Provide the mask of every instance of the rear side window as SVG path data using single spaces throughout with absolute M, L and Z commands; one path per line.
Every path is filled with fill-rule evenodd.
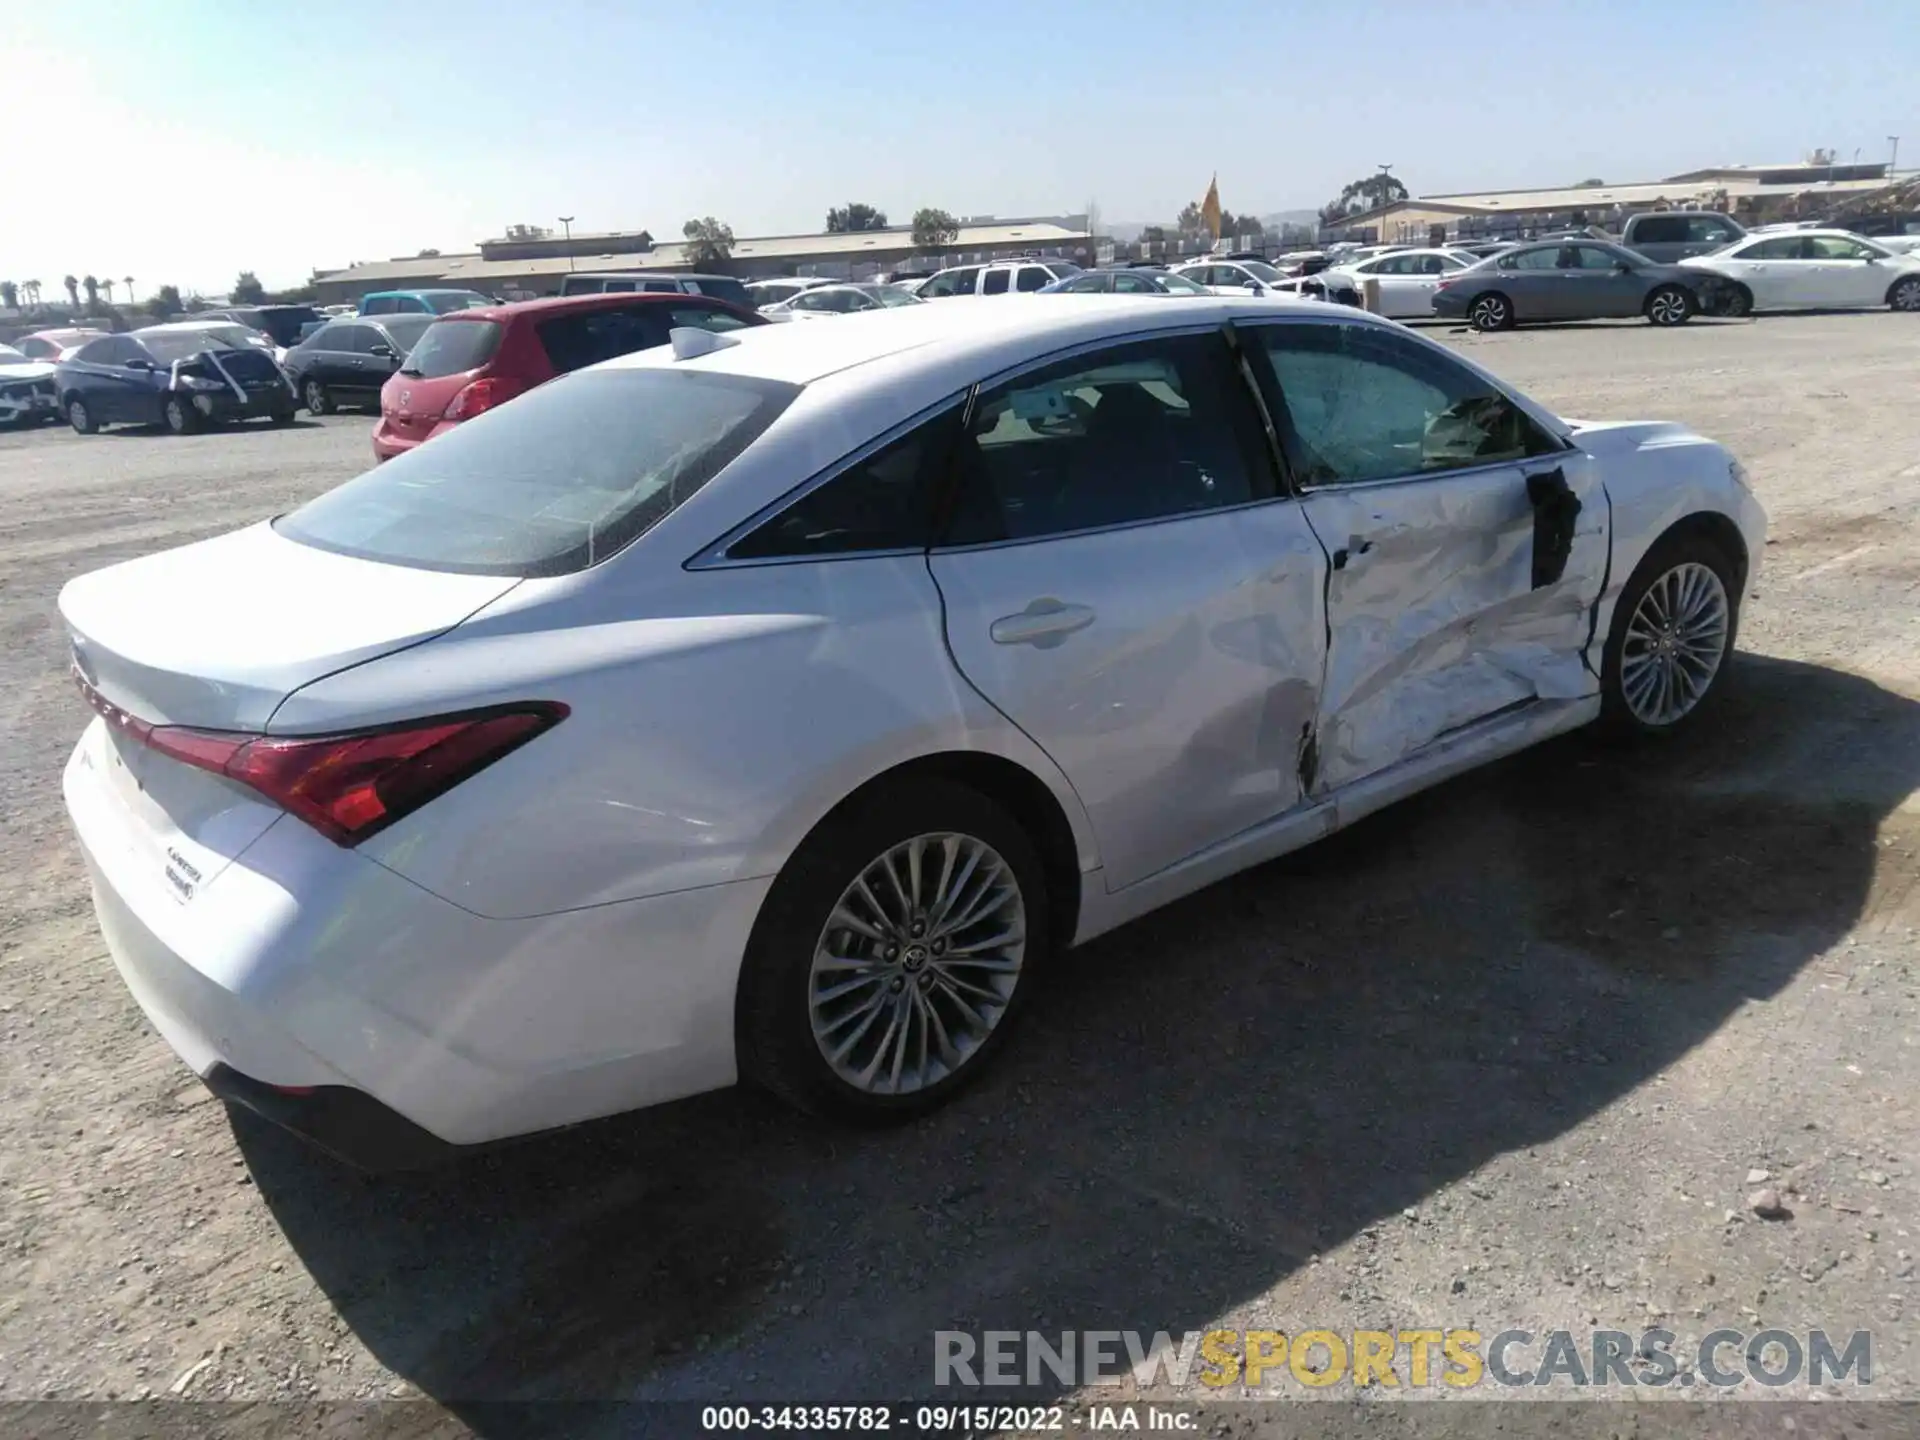
M 1007 292 L 1009 287 L 1010 272 L 1004 269 L 988 270 L 982 280 L 980 293 L 986 295 L 1002 294 Z
M 381 562 L 462 573 L 537 576 L 571 573 L 612 555 L 676 509 L 758 438 L 799 392 L 798 386 L 734 375 L 661 368 L 620 368 L 565 376 L 459 426 L 277 519 L 275 530 L 298 543 Z
M 956 404 L 814 488 L 788 508 L 735 543 L 727 551 L 729 559 L 762 559 L 924 549 L 930 541 L 935 494 L 958 431 L 960 407 Z
M 1022 267 L 1017 276 L 1015 289 L 1022 292 L 1036 292 L 1054 280 L 1046 269 L 1035 267 Z
M 967 267 L 938 274 L 927 281 L 918 292 L 922 297 L 930 299 L 974 293 L 980 271 L 979 267 Z
M 503 328 L 498 322 L 486 320 L 441 319 L 430 323 L 408 356 L 407 373 L 422 378 L 439 378 L 479 368 L 490 360 L 497 351 Z
M 361 313 L 371 315 L 394 313 L 398 308 L 397 301 L 392 297 L 378 297 L 366 301 L 362 308 Z
M 752 301 L 743 283 L 734 279 L 723 277 L 703 277 L 688 282 L 688 287 L 692 292 L 706 295 L 748 308 L 752 307 Z
M 1689 227 L 1685 217 L 1661 215 L 1639 217 L 1633 222 L 1629 244 L 1660 243 L 1683 243 L 1689 240 Z
M 556 372 L 567 373 L 611 358 L 665 342 L 667 337 L 654 313 L 638 303 L 629 308 L 598 310 L 555 317 L 539 324 L 535 331 Z

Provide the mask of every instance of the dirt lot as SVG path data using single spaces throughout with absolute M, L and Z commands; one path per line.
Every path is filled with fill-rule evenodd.
M 1313 851 L 1250 873 L 1085 948 L 1056 969 L 999 1071 L 952 1109 L 914 1130 L 858 1135 L 803 1122 L 748 1093 L 721 1094 L 602 1124 L 423 1177 L 370 1182 L 211 1102 L 144 1022 L 105 958 L 60 804 L 57 775 L 83 715 L 67 687 L 53 597 L 68 575 L 263 517 L 352 473 L 368 455 L 364 416 L 179 440 L 141 433 L 0 436 L 0 1301 L 0 1399 L 430 1397 L 485 1430 L 489 1398 L 871 1399 L 925 1390 L 935 1329 L 1477 1328 L 1671 1327 L 1685 1343 L 1717 1327 L 1872 1330 L 1875 1395 L 1920 1397 L 1913 1252 L 1920 1251 L 1920 1087 L 1914 935 L 1920 920 L 1920 323 L 1871 313 L 1696 325 L 1671 334 L 1623 324 L 1449 339 L 1570 416 L 1679 418 L 1735 447 L 1774 519 L 1733 690 L 1715 731 L 1667 748 L 1616 756 L 1575 738 L 1441 788 Z M 1783 1190 L 1791 1218 L 1762 1223 L 1746 1209 L 1753 1168 Z M 423 1405 L 409 1424 L 458 1423 Z

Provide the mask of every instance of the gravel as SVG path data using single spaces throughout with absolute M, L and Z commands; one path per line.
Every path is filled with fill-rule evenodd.
M 1920 1053 L 1914 1046 L 1920 759 L 1920 323 L 1874 313 L 1686 326 L 1599 325 L 1447 339 L 1569 415 L 1680 418 L 1736 447 L 1775 523 L 1718 723 L 1679 743 L 1619 755 L 1575 736 L 1401 805 L 1310 851 L 1229 881 L 1073 954 L 1054 969 L 997 1074 L 931 1122 L 882 1134 L 832 1130 L 735 1091 L 602 1123 L 423 1176 L 369 1180 L 211 1102 L 144 1021 L 104 956 L 57 782 L 83 713 L 68 687 L 53 598 L 68 575 L 268 515 L 354 472 L 368 457 L 365 416 L 175 439 L 147 433 L 0 435 L 0 1064 L 0 1399 L 427 1397 L 472 1418 L 469 1401 L 524 1398 L 871 1399 L 925 1388 L 935 1328 L 1478 1327 L 1672 1326 L 1686 1341 L 1719 1326 L 1874 1330 L 1874 1393 L 1913 1397 Z

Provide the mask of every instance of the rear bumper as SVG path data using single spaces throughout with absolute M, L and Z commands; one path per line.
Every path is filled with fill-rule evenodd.
M 376 460 L 383 461 L 411 450 L 451 428 L 453 423 L 437 420 L 425 434 L 411 434 L 400 431 L 383 411 L 373 433 L 372 444 Z
M 210 1090 L 228 1104 L 241 1106 L 286 1129 L 343 1162 L 367 1171 L 382 1172 L 423 1168 L 447 1162 L 464 1151 L 434 1135 L 362 1091 L 343 1086 L 277 1087 L 241 1074 L 223 1062 L 216 1062 L 203 1079 Z
M 434 1156 L 662 1102 L 734 1082 L 733 993 L 747 936 L 770 881 L 756 880 L 524 919 L 492 920 L 473 915 L 283 815 L 186 895 L 173 885 L 95 759 L 102 722 L 94 722 L 66 767 L 65 799 L 88 866 L 99 924 L 115 966 L 152 1024 L 189 1066 L 218 1091 L 357 1163 L 392 1164 L 397 1156 Z

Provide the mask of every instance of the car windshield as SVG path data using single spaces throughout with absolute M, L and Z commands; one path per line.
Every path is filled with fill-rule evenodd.
M 1186 275 L 1170 272 L 1155 277 L 1166 292 L 1182 294 L 1211 294 L 1208 288 L 1194 281 Z
M 870 292 L 885 306 L 902 306 L 919 305 L 927 303 L 911 292 L 891 285 L 875 286 Z
M 1265 283 L 1276 283 L 1286 278 L 1282 273 L 1272 266 L 1260 261 L 1244 261 L 1235 263 L 1248 273 Z
M 797 386 L 729 374 L 648 367 L 585 371 L 563 377 L 434 438 L 273 521 L 276 531 L 302 544 L 386 563 L 463 573 L 534 576 L 570 573 L 611 555 L 669 514 L 748 447 L 800 392 Z
M 156 331 L 136 332 L 135 337 L 159 364 L 170 365 L 175 361 L 186 360 L 206 351 L 229 351 L 257 346 L 259 342 L 255 333 L 238 324 L 222 324 L 177 331 Z

